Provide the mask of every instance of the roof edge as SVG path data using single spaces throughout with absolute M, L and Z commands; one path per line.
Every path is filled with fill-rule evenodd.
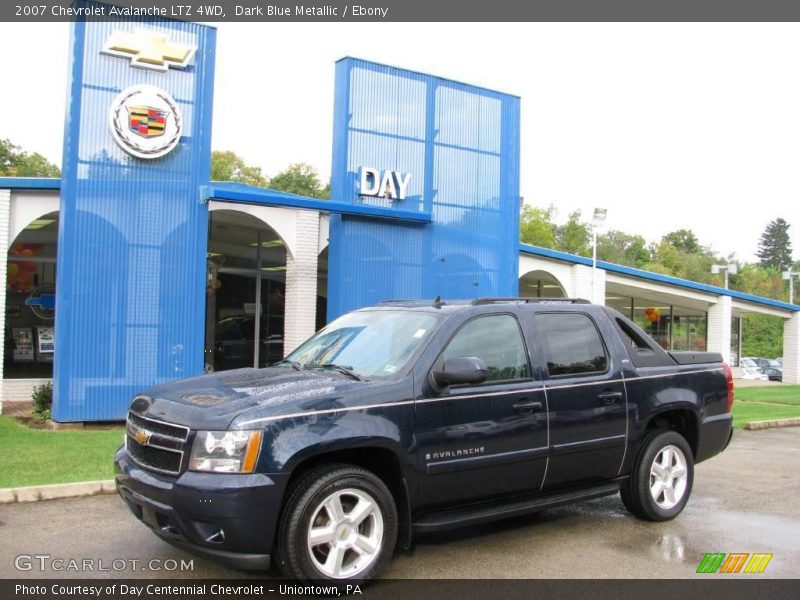
M 609 272 L 685 288 L 710 294 L 726 296 L 740 300 L 793 312 L 800 312 L 800 305 L 793 304 L 755 295 L 692 281 L 672 276 L 664 275 L 635 268 L 598 260 L 597 267 Z M 576 264 L 592 266 L 592 259 L 585 257 L 528 244 L 520 243 L 519 248 L 521 253 L 553 259 Z
M 27 177 L 0 177 L 0 189 L 35 189 L 60 190 L 63 181 L 59 178 Z

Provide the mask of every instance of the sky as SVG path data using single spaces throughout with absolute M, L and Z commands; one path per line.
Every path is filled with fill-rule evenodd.
M 715 252 L 753 262 L 760 234 L 771 220 L 781 216 L 788 221 L 796 259 L 800 254 L 800 24 L 631 24 L 282 23 L 220 23 L 218 33 L 212 148 L 234 151 L 270 176 L 297 162 L 310 162 L 327 182 L 331 167 L 334 61 L 347 55 L 425 72 L 521 96 L 521 193 L 527 203 L 541 207 L 555 206 L 561 222 L 575 209 L 590 217 L 594 207 L 608 208 L 607 227 L 638 234 L 650 242 L 675 229 L 689 228 Z M 56 23 L 0 24 L 0 52 L 4 84 L 0 89 L 0 136 L 61 165 L 69 25 Z

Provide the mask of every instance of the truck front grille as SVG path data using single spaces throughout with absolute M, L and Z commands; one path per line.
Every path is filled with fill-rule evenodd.
M 170 475 L 176 475 L 180 473 L 189 432 L 189 428 L 152 419 L 129 413 L 126 428 L 126 449 L 131 460 L 146 469 Z

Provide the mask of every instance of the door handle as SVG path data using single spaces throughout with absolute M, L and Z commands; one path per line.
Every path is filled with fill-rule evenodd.
M 512 408 L 521 413 L 532 413 L 537 410 L 541 410 L 542 406 L 542 402 L 538 401 L 525 401 L 512 405 Z
M 605 392 L 598 395 L 598 399 L 602 399 L 604 403 L 609 404 L 613 404 L 616 400 L 620 400 L 624 397 L 622 392 Z

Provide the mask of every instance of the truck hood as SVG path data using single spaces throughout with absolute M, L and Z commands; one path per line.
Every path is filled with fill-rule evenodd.
M 309 370 L 297 371 L 291 368 L 276 367 L 263 369 L 238 369 L 179 380 L 149 388 L 136 397 L 131 406 L 131 411 L 142 416 L 187 426 L 193 429 L 227 430 L 233 419 L 257 412 L 259 417 L 295 414 L 341 404 L 341 399 L 369 383 L 356 381 L 335 371 L 325 370 Z

